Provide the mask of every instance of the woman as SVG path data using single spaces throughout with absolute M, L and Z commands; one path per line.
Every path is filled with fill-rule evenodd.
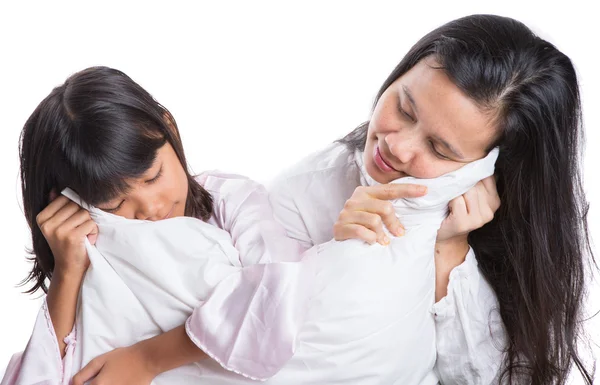
M 377 95 L 371 119 L 325 150 L 315 153 L 284 174 L 272 185 L 271 198 L 276 214 L 290 236 L 301 241 L 307 247 L 331 239 L 361 238 L 369 242 L 389 243 L 384 225 L 395 235 L 402 235 L 402 227 L 385 200 L 399 197 L 402 185 L 384 185 L 403 176 L 434 178 L 484 156 L 497 145 L 500 149 L 494 178 L 489 178 L 449 204 L 450 214 L 438 232 L 436 248 L 436 304 L 431 308 L 436 320 L 438 359 L 435 368 L 442 383 L 486 384 L 496 382 L 544 384 L 564 383 L 574 363 L 589 385 L 593 380 L 577 352 L 583 294 L 585 254 L 590 252 L 586 219 L 587 205 L 582 188 L 579 160 L 582 135 L 579 91 L 575 71 L 569 58 L 517 20 L 489 15 L 474 15 L 450 22 L 426 35 L 413 47 L 385 81 Z M 384 186 L 363 187 L 368 176 Z M 364 162 L 367 175 L 361 175 L 360 162 Z

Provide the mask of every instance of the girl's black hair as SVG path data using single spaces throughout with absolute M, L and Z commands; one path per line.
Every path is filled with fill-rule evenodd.
M 54 267 L 54 257 L 50 248 L 36 222 L 37 215 L 48 205 L 51 191 L 59 193 L 66 187 L 73 189 L 85 201 L 93 205 L 110 200 L 128 190 L 126 180 L 142 176 L 151 166 L 160 148 L 167 143 L 172 146 L 186 173 L 189 187 L 185 211 L 186 215 L 206 220 L 212 213 L 212 197 L 189 173 L 178 129 L 173 116 L 146 91 L 121 71 L 105 67 L 92 67 L 76 73 L 68 78 L 63 85 L 56 87 L 37 107 L 25 124 L 20 137 L 20 166 L 24 212 L 32 234 L 32 253 L 33 268 L 22 284 L 33 282 L 33 287 L 26 292 L 32 293 L 40 289 L 47 292 L 45 280 L 51 278 Z

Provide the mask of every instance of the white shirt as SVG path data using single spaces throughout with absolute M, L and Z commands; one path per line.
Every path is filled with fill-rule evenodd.
M 502 350 L 505 345 L 505 330 L 498 311 L 497 297 L 479 270 L 475 256 L 471 248 L 462 264 L 452 270 L 446 296 L 432 306 L 431 312 L 435 314 L 437 357 L 435 371 L 442 384 L 490 384 L 494 382 L 504 358 Z M 283 224 L 289 236 L 301 242 L 307 248 L 333 239 L 333 227 L 345 203 L 357 187 L 365 183 L 366 177 L 361 171 L 362 153 L 349 150 L 345 145 L 335 143 L 322 150 L 312 154 L 282 174 L 270 184 L 270 197 L 276 219 Z

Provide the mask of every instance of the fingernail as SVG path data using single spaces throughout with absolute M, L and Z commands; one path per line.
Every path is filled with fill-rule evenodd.
M 425 186 L 420 186 L 418 190 L 421 193 L 426 193 L 427 191 L 427 187 Z
M 384 235 L 382 239 L 383 245 L 388 245 L 390 243 L 390 239 L 386 236 L 388 235 Z
M 397 236 L 403 236 L 404 234 L 404 229 L 402 227 L 398 227 L 395 232 Z

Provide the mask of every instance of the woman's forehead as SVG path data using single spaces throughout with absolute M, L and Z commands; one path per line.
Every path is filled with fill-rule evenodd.
M 395 97 L 402 101 L 404 105 L 413 107 L 422 128 L 432 135 L 441 138 L 455 146 L 466 158 L 481 157 L 483 152 L 490 147 L 497 134 L 497 130 L 491 111 L 483 109 L 450 80 L 443 69 L 436 68 L 434 60 L 423 60 L 394 82 L 391 87 Z

